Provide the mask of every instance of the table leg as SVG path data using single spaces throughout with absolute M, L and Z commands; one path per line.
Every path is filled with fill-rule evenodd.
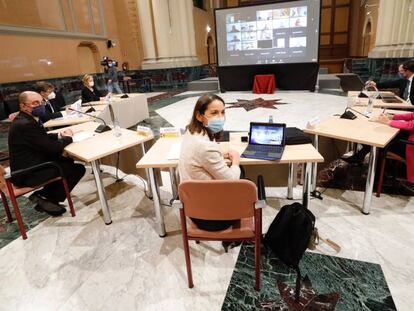
M 176 177 L 176 169 L 174 167 L 170 167 L 172 168 L 169 168 L 170 177 L 171 181 L 172 194 L 173 198 L 172 201 L 176 199 L 178 196 L 178 189 Z
M 312 191 L 315 191 L 317 186 L 317 162 L 314 162 L 312 165 L 313 169 L 312 178 Z M 319 139 L 318 135 L 315 135 L 314 138 L 314 146 L 317 151 L 318 151 L 319 143 Z
M 112 223 L 110 212 L 107 201 L 105 190 L 102 182 L 100 170 L 100 165 L 99 160 L 96 160 L 91 162 L 92 169 L 93 171 L 99 197 L 103 214 L 104 222 L 108 225 Z
M 305 174 L 303 186 L 303 198 L 302 202 L 304 207 L 308 208 L 310 200 L 310 196 L 311 180 L 311 175 L 312 163 L 309 163 L 309 162 L 304 165 L 306 165 L 305 170 Z
M 147 179 L 148 195 L 151 200 L 153 197 L 152 189 L 149 176 L 149 169 L 147 168 L 145 168 L 146 175 Z M 144 156 L 146 152 L 146 149 L 144 143 L 140 144 L 142 152 L 143 157 Z
M 364 197 L 362 209 L 362 213 L 366 215 L 370 214 L 370 208 L 374 183 L 375 177 L 376 162 L 377 156 L 377 147 L 373 146 L 371 146 L 371 150 L 369 158 L 369 164 L 368 173 Z
M 165 225 L 164 221 L 162 208 L 160 200 L 158 188 L 155 176 L 154 169 L 150 167 L 149 172 L 149 177 L 152 189 L 153 199 L 156 217 L 156 220 L 158 228 L 158 233 L 160 237 L 164 237 L 166 236 Z
M 293 163 L 289 163 L 288 171 L 289 169 L 288 178 L 288 184 L 287 199 L 293 200 L 293 181 L 294 169 L 294 165 Z

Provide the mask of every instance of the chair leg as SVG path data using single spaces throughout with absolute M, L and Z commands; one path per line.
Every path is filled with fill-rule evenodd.
M 381 195 L 383 181 L 385 169 L 386 159 L 386 154 L 384 153 L 382 157 L 380 169 L 380 171 L 377 188 L 376 195 L 376 197 L 380 197 L 380 193 Z
M 7 223 L 9 223 L 13 222 L 13 220 L 8 203 L 5 195 L 1 190 L 1 196 L 4 208 L 5 208 L 5 210 L 7 218 Z
M 262 220 L 261 209 L 259 209 L 255 211 L 255 287 L 256 291 L 260 291 L 261 285 L 261 268 L 260 270 L 261 264 L 261 248 Z
M 11 184 L 10 182 L 6 182 L 7 187 L 9 192 L 10 197 L 14 210 L 16 218 L 21 235 L 24 241 L 27 237 L 26 231 L 24 225 L 17 202 L 16 198 L 14 195 L 13 189 Z
M 73 204 L 70 193 L 68 185 L 66 179 L 62 178 L 62 182 L 65 190 L 66 195 L 70 210 L 72 216 L 73 218 L 76 214 L 75 215 L 75 210 L 73 206 Z
M 191 263 L 189 247 L 189 243 L 187 234 L 186 221 L 185 215 L 183 209 L 180 209 L 181 224 L 182 228 L 183 244 L 185 256 L 186 265 L 188 281 L 188 285 L 189 289 L 194 287 L 192 273 L 191 267 Z

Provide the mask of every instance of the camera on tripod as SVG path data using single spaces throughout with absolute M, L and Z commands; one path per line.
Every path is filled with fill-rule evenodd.
M 112 60 L 110 59 L 108 58 L 110 57 L 104 56 L 101 61 L 100 64 L 103 66 L 109 67 L 108 64 L 109 61 L 112 61 L 113 66 L 117 67 L 118 65 L 118 61 L 117 61 L 113 59 Z

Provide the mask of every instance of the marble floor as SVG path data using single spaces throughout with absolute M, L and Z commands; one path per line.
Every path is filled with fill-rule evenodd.
M 92 175 L 88 172 L 73 192 L 73 199 L 78 215 L 73 218 L 66 213 L 63 217 L 47 219 L 28 232 L 29 239 L 24 241 L 18 238 L 0 250 L 0 310 L 220 310 L 231 278 L 240 248 L 233 248 L 226 254 L 218 242 L 190 243 L 195 287 L 188 290 L 178 213 L 174 208 L 164 206 L 167 236 L 161 239 L 156 232 L 155 216 L 152 202 L 143 194 L 144 182 L 134 175 L 127 175 L 123 182 L 116 183 L 113 177 L 114 168 L 104 166 L 104 180 L 114 223 L 106 227 L 103 221 Z M 380 264 L 398 310 L 410 311 L 414 302 L 414 264 L 414 253 L 412 247 L 414 240 L 414 197 L 383 195 L 379 198 L 373 197 L 371 215 L 365 216 L 359 211 L 364 196 L 362 192 L 326 189 L 323 200 L 311 200 L 310 208 L 317 218 L 317 226 L 321 235 L 334 241 L 342 247 L 341 253 L 336 254 L 323 244 L 318 247 L 317 253 L 325 254 Z M 346 98 L 322 94 L 281 92 L 273 95 L 259 95 L 265 98 L 280 98 L 291 105 L 283 105 L 277 110 L 254 111 L 246 112 L 238 109 L 229 109 L 227 114 L 228 130 L 245 130 L 243 123 L 255 118 L 265 121 L 269 114 L 274 114 L 274 121 L 284 121 L 290 126 L 302 127 L 313 115 L 328 116 L 339 112 L 346 106 Z M 159 108 L 155 112 L 174 126 L 184 126 L 188 119 L 189 109 L 195 102 L 191 96 Z M 267 188 L 268 202 L 263 214 L 264 233 L 280 207 L 293 201 L 286 200 L 286 188 Z M 162 200 L 167 205 L 171 197 L 168 174 L 162 173 L 164 185 L 160 191 Z M 222 95 L 227 101 L 243 98 L 252 98 L 258 95 L 228 92 Z M 301 197 L 301 187 L 294 188 L 294 200 Z

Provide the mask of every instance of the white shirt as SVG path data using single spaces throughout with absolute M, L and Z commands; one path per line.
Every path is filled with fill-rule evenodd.
M 407 85 L 408 89 L 407 100 L 408 103 L 411 103 L 410 96 L 411 91 L 412 83 L 414 77 L 414 73 L 408 80 L 408 84 Z

